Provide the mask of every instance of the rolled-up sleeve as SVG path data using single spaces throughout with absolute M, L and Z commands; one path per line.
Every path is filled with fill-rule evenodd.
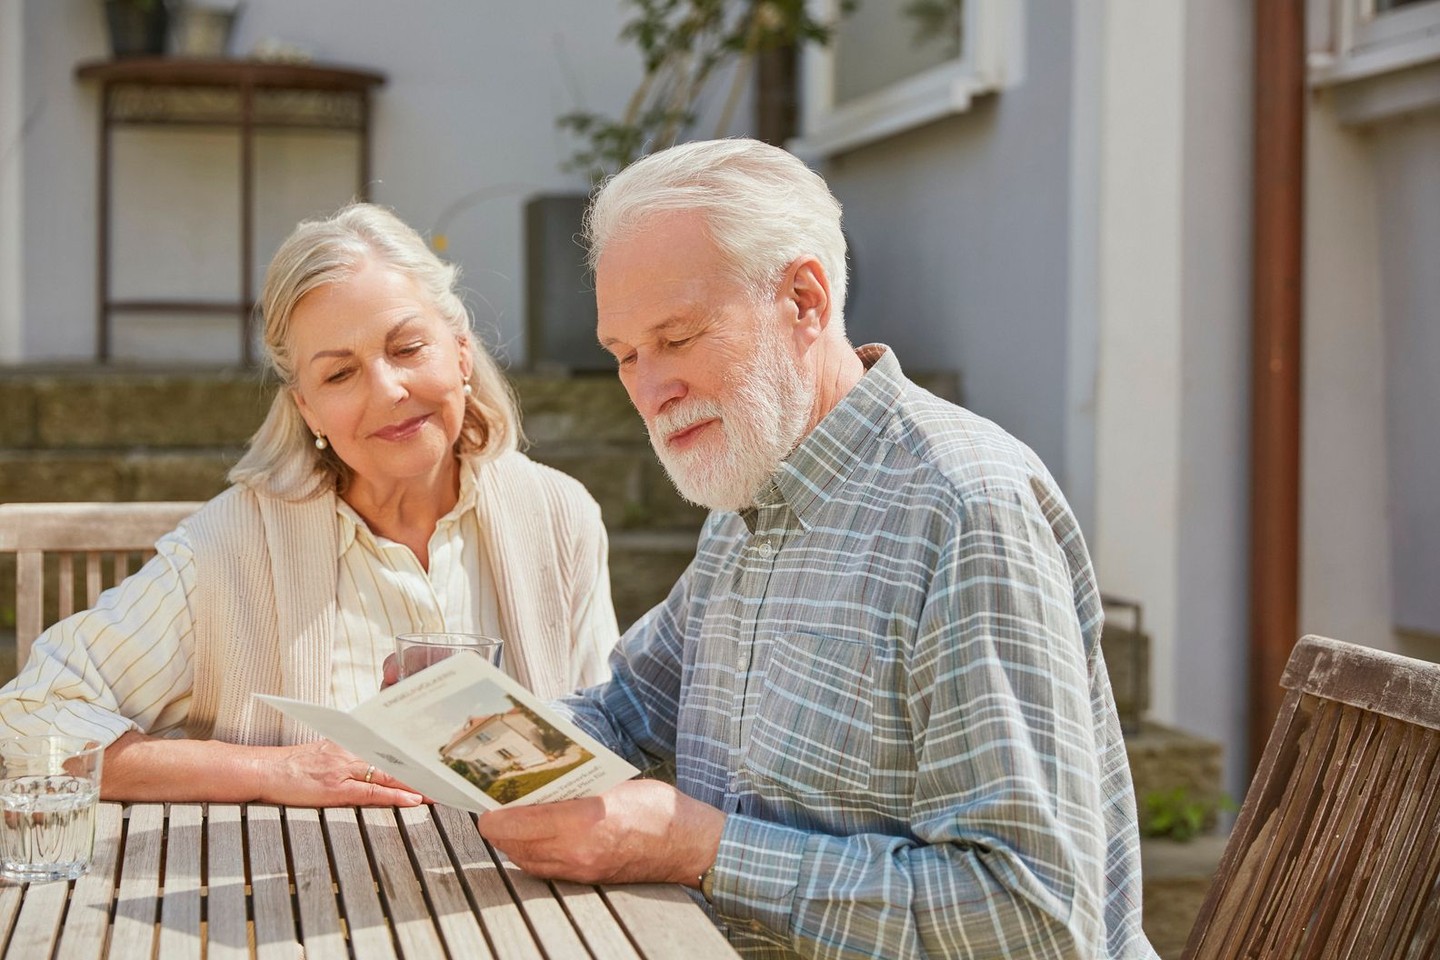
M 57 733 L 108 744 L 129 730 L 161 735 L 181 728 L 188 713 L 193 685 L 194 634 L 191 601 L 195 583 L 193 554 L 182 527 L 156 542 L 157 555 L 120 584 L 101 594 L 95 606 L 53 625 L 38 638 L 22 671 L 0 690 L 0 729 L 11 735 Z

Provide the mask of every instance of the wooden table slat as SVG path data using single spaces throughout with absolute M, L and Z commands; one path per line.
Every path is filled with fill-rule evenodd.
M 5 881 L 0 883 L 0 942 L 4 942 L 9 935 L 23 901 L 24 886 Z
M 386 903 L 387 913 L 404 957 L 439 957 L 444 955 L 444 950 L 428 904 L 401 834 L 394 808 L 362 808 L 361 821 L 370 847 L 377 875 Z
M 63 960 L 97 960 L 105 955 L 109 937 L 111 908 L 114 900 L 125 822 L 122 805 L 117 803 L 100 803 L 96 812 L 96 835 L 91 867 L 74 885 L 57 956 Z M 0 904 L 0 917 L 5 913 Z
M 589 960 L 590 954 L 548 882 L 525 873 L 497 851 L 491 850 L 514 897 L 539 941 L 545 956 L 551 960 Z
M 433 917 L 451 957 L 493 960 L 493 954 L 486 940 L 462 883 L 438 830 L 431 806 L 421 806 L 397 810 L 408 848 L 413 857 L 431 907 Z
M 560 881 L 553 881 L 552 887 L 593 955 L 622 960 L 641 960 L 640 956 L 597 888 L 590 885 Z
M 354 808 L 329 808 L 322 813 L 333 858 L 352 949 L 359 960 L 395 958 L 396 954 L 389 927 L 378 894 Z
M 694 915 L 699 909 L 682 886 L 665 884 L 642 884 L 603 887 L 605 899 L 638 945 L 643 956 L 649 960 L 684 956 L 688 960 L 733 960 L 737 955 L 724 936 L 712 923 L 696 924 Z
M 166 959 L 192 958 L 199 960 L 203 954 L 201 895 L 202 885 L 202 832 L 204 828 L 204 810 L 199 804 L 170 804 L 166 832 L 164 881 L 160 915 L 159 956 Z
M 435 818 L 470 897 L 478 912 L 485 931 L 499 960 L 545 960 L 530 928 L 506 884 L 500 867 L 479 834 L 471 813 L 451 807 L 435 806 Z
M 288 808 L 285 813 L 285 828 L 289 841 L 301 935 L 303 939 L 306 960 L 345 960 L 348 956 L 337 904 L 335 882 L 332 876 L 318 810 L 303 808 Z
M 249 957 L 249 940 L 247 916 L 247 901 L 241 807 L 236 804 L 208 804 L 206 840 L 207 912 L 207 960 L 229 960 Z
M 11 937 L 10 950 L 18 957 L 48 957 L 55 948 L 68 897 L 70 883 L 65 880 L 29 884 Z
M 156 803 L 143 803 L 130 806 L 112 931 L 110 952 L 116 956 L 139 957 L 149 956 L 154 944 L 159 902 L 160 859 L 165 825 L 165 805 Z
M 251 804 L 245 810 L 250 873 L 252 923 L 257 957 L 263 960 L 273 957 L 288 960 L 294 957 L 297 938 L 290 892 L 290 874 L 287 862 L 279 808 L 273 805 Z
M 256 804 L 104 803 L 97 810 L 95 855 L 90 872 L 74 883 L 0 884 L 0 960 L 180 960 L 297 959 L 312 960 L 588 960 L 717 960 L 736 957 L 712 923 L 678 886 L 605 887 L 546 881 L 525 874 L 481 839 L 472 814 L 448 807 L 305 809 Z

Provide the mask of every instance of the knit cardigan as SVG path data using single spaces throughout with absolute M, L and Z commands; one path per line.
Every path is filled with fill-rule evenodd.
M 256 745 L 289 744 L 319 739 L 311 730 L 254 699 L 253 693 L 266 693 L 317 703 L 328 702 L 337 603 L 339 522 L 334 491 L 325 491 L 299 501 L 278 499 L 238 485 L 209 502 L 185 523 L 195 555 L 195 681 L 186 731 L 189 737 Z M 603 603 L 601 613 L 616 636 L 609 584 L 606 537 L 597 504 L 575 479 L 513 452 L 476 465 L 477 503 L 485 558 L 494 577 L 506 647 L 506 668 L 520 682 L 546 698 L 570 692 L 575 620 L 588 604 Z

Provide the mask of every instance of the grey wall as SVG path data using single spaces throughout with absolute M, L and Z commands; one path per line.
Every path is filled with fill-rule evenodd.
M 1072 31 L 1070 5 L 1055 5 L 1027 16 L 1026 75 L 1019 85 L 977 100 L 971 110 L 830 159 L 823 170 L 843 204 L 855 264 L 854 293 L 846 310 L 852 342 L 889 342 L 909 369 L 958 369 L 965 406 L 994 420 L 1032 446 L 1064 484 L 1069 221 Z

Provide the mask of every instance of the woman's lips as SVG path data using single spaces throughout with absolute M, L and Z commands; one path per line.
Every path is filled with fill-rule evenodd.
M 429 419 L 429 415 L 422 415 L 379 429 L 371 435 L 382 440 L 393 441 L 405 440 L 416 434 L 424 423 Z

